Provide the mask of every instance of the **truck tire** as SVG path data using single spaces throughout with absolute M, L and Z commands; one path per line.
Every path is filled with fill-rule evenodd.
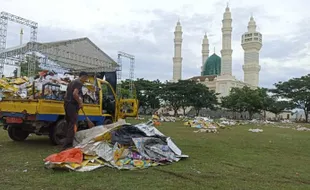
M 29 136 L 29 132 L 25 131 L 20 127 L 9 125 L 7 129 L 8 130 L 8 134 L 11 139 L 15 141 L 23 141 Z
M 106 125 L 114 123 L 113 122 L 111 118 L 106 118 L 103 123 L 103 125 Z
M 58 121 L 55 125 L 51 126 L 51 131 L 50 129 L 49 137 L 52 143 L 52 144 L 56 145 L 60 145 L 62 144 L 62 140 L 66 137 L 66 124 L 67 126 L 65 119 L 62 119 Z

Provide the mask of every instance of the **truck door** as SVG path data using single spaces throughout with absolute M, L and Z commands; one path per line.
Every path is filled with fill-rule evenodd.
M 116 112 L 117 112 L 116 107 L 116 99 L 114 91 L 111 86 L 106 82 L 101 82 L 101 86 L 102 100 L 102 109 L 103 113 L 111 114 L 109 115 L 115 116 Z
M 139 107 L 138 103 L 139 103 L 137 99 L 120 99 L 119 102 L 120 112 L 120 116 L 121 118 L 132 117 L 136 117 L 138 114 L 138 107 Z

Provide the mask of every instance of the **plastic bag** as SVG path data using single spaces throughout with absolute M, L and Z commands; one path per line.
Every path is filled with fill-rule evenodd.
M 74 163 L 81 164 L 83 160 L 83 154 L 81 150 L 82 149 L 76 148 L 71 148 L 73 149 L 69 149 L 56 154 L 53 154 L 47 157 L 44 161 L 48 161 L 54 163 Z

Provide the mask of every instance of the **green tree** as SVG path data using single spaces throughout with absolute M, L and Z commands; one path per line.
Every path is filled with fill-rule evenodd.
M 160 96 L 163 101 L 165 106 L 168 106 L 174 110 L 175 117 L 177 114 L 178 109 L 184 105 L 184 98 L 183 93 L 182 95 L 184 89 L 182 86 L 177 83 L 171 82 L 167 82 L 166 84 L 162 86 L 161 93 L 160 91 L 161 95 Z
M 185 113 L 186 107 L 193 106 L 193 102 L 191 98 L 194 95 L 196 95 L 194 91 L 197 84 L 195 81 L 187 80 L 179 80 L 176 84 L 179 86 L 178 90 L 180 97 L 180 107 L 181 107 L 183 111 L 183 115 L 187 114 Z
M 285 110 L 292 107 L 292 104 L 290 102 L 286 101 L 279 101 L 275 99 L 277 98 L 273 98 L 272 101 L 269 106 L 269 110 L 270 112 L 275 114 L 277 120 L 279 114 L 283 112 Z
M 226 108 L 231 111 L 240 113 L 244 111 L 243 106 L 241 100 L 240 102 L 239 92 L 238 88 L 232 88 L 230 93 L 229 96 L 221 97 L 221 107 Z
M 261 95 L 261 89 L 252 89 L 249 87 L 245 86 L 242 88 L 232 88 L 231 92 L 230 92 L 229 96 L 225 97 L 221 99 L 221 105 L 226 108 L 240 113 L 244 112 L 248 112 L 250 119 L 252 119 L 253 114 L 260 112 L 263 108 L 263 99 Z
M 272 97 L 269 93 L 268 95 L 269 90 L 265 88 L 261 88 L 259 89 L 258 89 L 260 94 L 262 106 L 263 116 L 265 120 L 266 118 L 266 111 L 270 111 L 270 106 L 271 108 L 272 103 L 274 103 L 274 97 Z
M 35 66 L 35 73 L 34 73 L 35 75 L 42 70 L 40 67 L 40 62 L 38 57 L 36 55 L 33 60 L 32 55 L 27 55 L 26 57 L 25 55 L 25 60 L 24 60 L 20 62 L 19 61 L 20 67 L 21 76 L 29 76 L 28 71 L 28 65 L 34 62 Z
M 160 108 L 160 104 L 159 95 L 160 88 L 162 84 L 159 80 L 151 81 L 143 79 L 138 79 L 134 81 L 134 86 L 135 90 L 134 91 L 137 98 L 139 100 L 139 104 L 140 108 L 142 108 L 144 113 L 146 113 L 146 110 L 151 109 L 158 109 Z M 129 90 L 129 80 L 127 80 L 122 82 L 122 88 Z
M 187 104 L 194 107 L 196 111 L 196 116 L 198 116 L 200 112 L 201 109 L 204 108 L 214 109 L 216 104 L 218 103 L 217 100 L 216 94 L 214 91 L 210 91 L 208 87 L 202 84 L 198 83 L 199 84 L 194 84 L 190 87 L 187 89 L 190 93 L 189 92 L 190 95 L 186 98 L 188 98 L 188 102 Z
M 195 81 L 185 80 L 180 80 L 179 82 L 173 83 L 168 82 L 164 85 L 162 90 L 161 93 L 161 97 L 164 101 L 165 105 L 171 107 L 174 111 L 175 115 L 177 114 L 177 110 L 181 108 L 183 109 L 183 113 L 185 116 L 185 111 L 186 107 L 192 106 L 194 107 L 196 111 L 196 115 L 199 115 L 200 110 L 203 108 L 208 108 L 213 109 L 215 104 L 217 104 L 217 99 L 216 94 L 212 91 L 209 90 L 209 88 L 202 84 L 196 83 Z
M 275 84 L 274 83 L 275 88 L 270 90 L 278 97 L 281 97 L 288 100 L 293 106 L 293 108 L 296 108 L 303 109 L 305 115 L 306 121 L 307 123 L 310 109 L 310 74 L 307 75 L 299 78 L 294 78 L 290 79 L 287 81 L 283 82 L 279 82 Z
M 121 96 L 120 94 L 121 98 L 128 98 L 135 93 L 131 94 L 130 95 L 130 90 L 129 90 L 130 88 L 129 83 L 130 85 L 129 80 L 124 80 L 126 81 L 121 81 L 121 83 L 116 85 L 118 86 L 117 88 L 120 86 L 121 89 L 120 90 Z

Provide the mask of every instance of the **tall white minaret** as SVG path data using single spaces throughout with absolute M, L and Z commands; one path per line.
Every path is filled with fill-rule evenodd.
M 232 21 L 230 9 L 229 10 L 228 3 L 225 12 L 223 16 L 222 25 L 222 38 L 221 63 L 221 75 L 232 75 L 232 53 L 233 51 L 231 47 L 232 35 Z
M 202 61 L 201 72 L 201 76 L 203 72 L 203 68 L 205 63 L 209 56 L 209 40 L 208 42 L 207 34 L 205 33 L 202 43 Z
M 21 29 L 20 34 L 20 45 L 24 44 L 23 43 L 23 36 L 24 32 L 23 34 L 23 29 Z
M 243 67 L 244 75 L 244 82 L 253 86 L 258 86 L 259 84 L 259 72 L 261 68 L 259 64 L 259 52 L 262 46 L 262 34 L 256 31 L 256 23 L 252 15 L 248 24 L 248 32 L 244 33 L 242 36 L 242 41 L 241 45 L 244 50 L 244 63 Z
M 173 66 L 173 81 L 176 82 L 182 79 L 182 54 L 181 56 L 182 50 L 182 27 L 180 23 L 180 21 L 178 21 L 176 26 L 175 29 L 174 36 L 175 34 L 174 43 L 174 49 Z

